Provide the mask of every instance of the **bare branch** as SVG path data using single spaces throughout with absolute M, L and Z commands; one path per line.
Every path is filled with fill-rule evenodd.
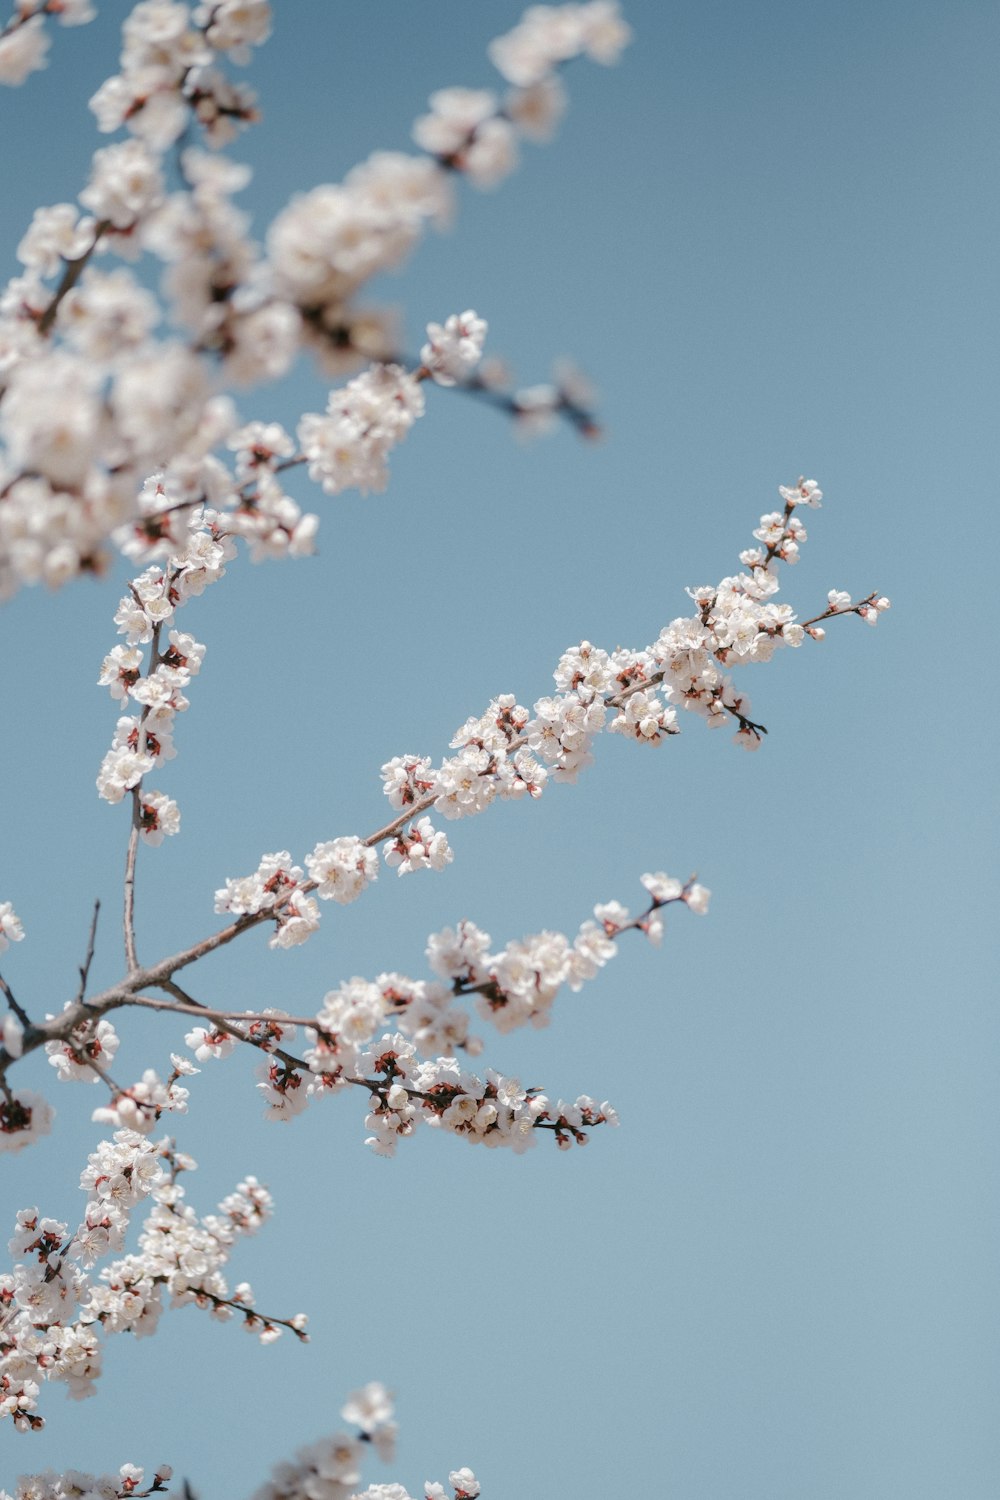
M 6 980 L 0 974 L 0 991 L 6 999 L 9 1007 L 24 1026 L 30 1026 L 31 1022 L 23 1007 L 17 1002 Z
M 79 967 L 80 979 L 80 986 L 75 998 L 77 1003 L 84 1001 L 89 972 L 94 955 L 97 924 L 100 908 L 100 901 L 98 897 L 95 902 L 89 933 L 88 944 L 83 964 Z

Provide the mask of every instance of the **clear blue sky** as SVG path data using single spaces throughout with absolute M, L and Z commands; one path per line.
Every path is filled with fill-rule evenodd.
M 459 221 L 381 290 L 405 306 L 411 347 L 428 319 L 475 306 L 524 382 L 544 378 L 550 355 L 572 354 L 601 386 L 608 441 L 587 447 L 567 432 L 522 449 L 499 417 L 440 390 L 401 450 L 385 497 L 297 495 L 323 514 L 319 557 L 287 568 L 238 566 L 183 621 L 209 649 L 162 783 L 182 804 L 183 836 L 140 860 L 140 938 L 150 958 L 212 929 L 212 890 L 264 852 L 376 827 L 383 813 L 377 767 L 395 752 L 442 753 L 456 725 L 504 690 L 531 704 L 572 641 L 642 646 L 688 605 L 683 589 L 729 573 L 778 484 L 814 475 L 827 495 L 785 597 L 811 614 L 832 587 L 889 593 L 895 608 L 874 633 L 854 619 L 745 679 L 771 736 L 755 758 L 685 718 L 683 737 L 654 752 L 609 739 L 583 783 L 454 827 L 451 870 L 399 882 L 389 874 L 302 950 L 273 955 L 258 936 L 205 967 L 195 992 L 208 1002 L 311 1008 L 340 978 L 392 969 L 422 975 L 425 934 L 468 915 L 501 942 L 546 927 L 574 930 L 596 899 L 636 900 L 643 870 L 697 871 L 715 894 L 708 920 L 673 920 L 661 953 L 635 943 L 584 993 L 559 1000 L 551 1030 L 488 1042 L 489 1061 L 560 1093 L 610 1097 L 624 1122 L 575 1155 L 485 1153 L 427 1133 L 387 1164 L 364 1151 L 362 1111 L 340 1098 L 285 1128 L 262 1123 L 247 1058 L 196 1078 L 179 1142 L 203 1164 L 189 1191 L 205 1210 L 248 1171 L 273 1187 L 276 1219 L 233 1263 L 267 1310 L 311 1312 L 314 1343 L 265 1348 L 189 1309 L 166 1317 L 154 1341 L 109 1340 L 100 1396 L 77 1407 L 53 1389 L 40 1439 L 4 1437 L 3 1484 L 29 1468 L 171 1462 L 210 1500 L 248 1495 L 274 1462 L 335 1425 L 345 1392 L 374 1377 L 397 1390 L 402 1435 L 396 1476 L 411 1488 L 468 1463 L 490 1497 L 661 1494 L 679 1500 L 993 1500 L 999 1490 L 997 1257 L 994 671 L 990 644 L 996 558 L 996 7 L 985 3 L 631 0 L 635 42 L 618 70 L 575 66 L 562 134 L 495 194 L 463 193 Z M 2 885 L 29 931 L 3 968 L 28 1007 L 55 1009 L 72 990 L 94 896 L 107 903 L 95 978 L 118 977 L 117 908 L 127 817 L 97 801 L 92 782 L 116 717 L 94 680 L 115 635 L 111 583 L 22 596 L 5 610 Z M 518 16 L 503 0 L 323 4 L 288 5 L 252 70 L 266 122 L 232 153 L 256 166 L 250 201 L 260 233 L 291 192 L 336 179 L 372 148 L 407 146 L 409 124 L 433 87 L 491 82 L 484 46 Z M 8 261 L 34 206 L 74 196 L 96 143 L 85 101 L 113 66 L 119 5 L 88 28 L 56 32 L 49 71 L 0 96 L 1 237 Z M 96 1092 L 63 1086 L 54 1136 L 4 1167 L 4 1218 L 25 1202 L 74 1219 Z M 241 398 L 248 419 L 320 409 L 324 388 L 305 365 L 282 387 Z M 126 1024 L 120 1074 L 164 1063 L 184 1029 Z

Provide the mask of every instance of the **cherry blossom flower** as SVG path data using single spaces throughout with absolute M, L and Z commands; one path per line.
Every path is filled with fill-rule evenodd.
M 41 1136 L 50 1133 L 54 1110 L 43 1097 L 31 1090 L 18 1090 L 8 1098 L 0 1097 L 0 1151 L 16 1152 L 33 1143 Z
M 367 847 L 354 835 L 318 844 L 305 861 L 311 879 L 316 883 L 317 895 L 324 899 L 331 899 L 341 904 L 347 904 L 357 899 L 368 884 L 377 879 L 379 863 L 377 851 Z
M 436 383 L 447 386 L 466 378 L 480 360 L 488 325 L 470 309 L 463 313 L 450 315 L 443 326 L 435 323 L 427 324 L 428 341 L 421 350 L 421 361 Z
M 25 935 L 23 927 L 11 903 L 7 901 L 0 903 L 0 953 L 6 950 L 11 943 L 22 941 Z

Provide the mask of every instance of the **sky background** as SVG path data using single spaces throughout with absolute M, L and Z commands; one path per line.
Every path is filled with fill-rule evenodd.
M 191 973 L 192 992 L 208 1003 L 312 1010 L 342 978 L 394 969 L 424 977 L 426 934 L 469 916 L 503 943 L 546 927 L 573 932 L 599 899 L 638 904 L 641 872 L 697 873 L 715 893 L 707 920 L 679 913 L 658 952 L 635 937 L 583 993 L 559 997 L 550 1030 L 487 1038 L 486 1062 L 561 1095 L 609 1097 L 623 1121 L 578 1152 L 489 1153 L 424 1130 L 389 1163 L 365 1150 L 362 1105 L 339 1096 L 284 1127 L 262 1122 L 249 1056 L 204 1068 L 176 1137 L 201 1164 L 187 1191 L 202 1212 L 251 1172 L 275 1192 L 276 1217 L 230 1264 L 268 1313 L 310 1312 L 313 1343 L 266 1347 L 192 1309 L 165 1315 L 155 1340 L 109 1339 L 99 1397 L 79 1405 L 43 1391 L 47 1430 L 34 1440 L 4 1429 L 1 1484 L 32 1468 L 171 1462 L 205 1500 L 247 1495 L 296 1446 L 335 1428 L 347 1392 L 378 1377 L 398 1394 L 399 1462 L 366 1478 L 420 1485 L 467 1463 L 490 1498 L 648 1493 L 689 1500 L 987 1500 L 1000 1492 L 995 931 L 994 604 L 996 560 L 996 7 L 983 3 L 630 0 L 635 42 L 617 69 L 575 64 L 562 132 L 494 194 L 463 189 L 457 225 L 374 290 L 402 307 L 411 349 L 428 321 L 474 306 L 523 383 L 545 379 L 552 356 L 570 354 L 599 384 L 607 441 L 589 446 L 567 430 L 523 447 L 497 414 L 441 389 L 394 458 L 387 495 L 325 497 L 297 474 L 294 494 L 323 517 L 316 559 L 254 569 L 243 559 L 178 622 L 209 646 L 160 786 L 181 802 L 183 835 L 139 858 L 139 954 L 149 961 L 213 930 L 212 891 L 269 851 L 372 830 L 385 820 L 377 768 L 394 753 L 444 754 L 455 727 L 499 692 L 542 697 L 561 651 L 581 639 L 641 647 L 691 604 L 683 590 L 729 574 L 780 484 L 815 476 L 827 496 L 782 597 L 813 615 L 831 587 L 888 593 L 894 608 L 874 632 L 855 619 L 741 677 L 770 736 L 755 757 L 685 715 L 682 736 L 655 750 L 608 737 L 582 782 L 448 828 L 457 856 L 448 871 L 401 882 L 390 872 L 303 948 L 274 954 L 258 932 Z M 108 984 L 122 973 L 118 911 L 128 815 L 97 800 L 93 780 L 116 723 L 114 704 L 95 684 L 125 577 L 21 596 L 4 609 L 1 898 L 14 901 L 29 939 L 4 956 L 3 972 L 30 1011 L 55 1010 L 73 993 L 94 897 L 105 901 L 93 980 Z M 297 1 L 250 68 L 265 120 L 230 151 L 256 168 L 247 203 L 259 234 L 292 193 L 339 178 L 373 148 L 407 148 L 409 125 L 435 87 L 496 81 L 484 49 L 519 13 L 507 0 Z M 0 239 L 8 263 L 35 206 L 73 198 L 99 144 L 85 101 L 114 66 L 122 5 L 107 4 L 93 26 L 55 33 L 49 70 L 0 96 Z M 3 1217 L 25 1203 L 76 1223 L 98 1089 L 60 1086 L 53 1136 L 4 1164 Z M 326 385 L 304 362 L 282 386 L 240 396 L 243 414 L 286 421 L 324 405 Z M 186 1028 L 126 1016 L 116 1075 L 166 1067 Z M 51 1071 L 35 1058 L 15 1078 L 46 1087 Z

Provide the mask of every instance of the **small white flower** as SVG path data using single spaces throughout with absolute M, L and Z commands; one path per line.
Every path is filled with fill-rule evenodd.
M 655 874 L 645 874 L 641 876 L 641 882 L 656 904 L 663 904 L 679 899 L 683 888 L 682 881 L 659 872 Z
M 1 902 L 0 907 L 0 952 L 4 952 L 11 943 L 23 940 L 25 935 L 23 927 L 10 902 Z
M 467 378 L 481 358 L 488 324 L 470 309 L 463 313 L 450 315 L 443 326 L 436 323 L 428 323 L 427 328 L 428 341 L 421 350 L 421 361 L 437 384 L 449 386 Z
M 347 904 L 357 899 L 368 884 L 377 878 L 379 863 L 377 851 L 368 847 L 357 836 L 345 836 L 317 845 L 305 861 L 310 877 L 317 885 L 317 895 L 323 899 L 331 899 L 341 904 Z

